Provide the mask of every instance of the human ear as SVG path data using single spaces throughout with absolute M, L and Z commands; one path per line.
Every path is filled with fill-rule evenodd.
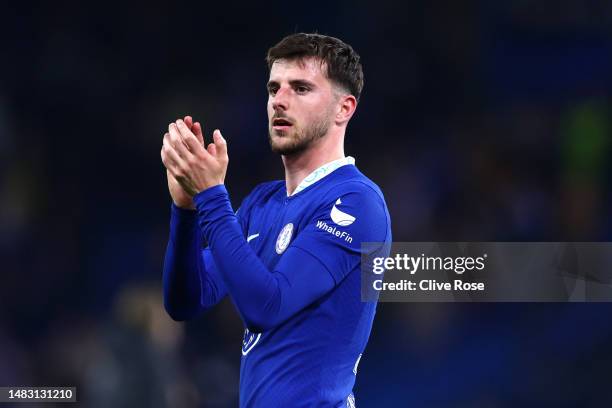
M 349 94 L 340 96 L 338 103 L 338 110 L 336 116 L 336 122 L 339 124 L 347 122 L 350 120 L 356 109 L 357 103 L 356 98 L 352 95 Z

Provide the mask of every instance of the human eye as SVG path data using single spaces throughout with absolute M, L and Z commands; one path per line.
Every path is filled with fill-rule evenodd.
M 274 84 L 271 84 L 267 86 L 268 92 L 271 96 L 273 96 L 277 93 L 278 89 L 278 86 Z
M 304 85 L 299 85 L 295 87 L 295 89 L 296 93 L 301 94 L 305 94 L 309 92 L 310 90 L 310 88 Z

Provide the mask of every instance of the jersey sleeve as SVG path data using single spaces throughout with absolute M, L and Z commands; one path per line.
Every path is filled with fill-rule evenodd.
M 386 214 L 385 206 L 375 199 L 363 197 L 362 191 L 349 191 L 341 197 L 340 204 L 333 201 L 319 209 L 316 216 L 288 247 L 272 271 L 263 263 L 247 243 L 238 219 L 233 213 L 225 187 L 221 185 L 207 189 L 193 197 L 198 211 L 199 225 L 209 243 L 210 249 L 219 273 L 245 324 L 252 331 L 259 332 L 275 327 L 328 292 L 360 262 L 361 240 L 385 240 L 388 226 L 386 219 L 377 220 Z M 346 233 L 330 233 L 329 229 L 322 230 L 322 223 L 328 224 L 335 221 L 347 226 Z M 376 219 L 380 225 L 368 227 L 367 223 Z M 342 199 L 347 199 L 351 205 L 342 207 Z M 357 224 L 358 217 L 363 219 Z M 349 240 L 346 234 L 352 234 Z
M 297 247 L 287 249 L 273 270 L 268 269 L 250 247 L 245 239 L 240 221 L 233 212 L 225 187 L 221 185 L 206 190 L 193 197 L 198 211 L 199 225 L 208 243 L 213 258 L 219 273 L 244 323 L 251 331 L 258 332 L 265 331 L 278 325 L 334 287 L 332 276 L 325 272 L 313 275 L 312 271 L 324 268 L 317 259 Z
M 192 319 L 203 311 L 219 302 L 226 295 L 226 289 L 216 273 L 216 267 L 208 250 L 203 250 L 202 235 L 197 225 L 197 220 L 195 211 L 178 208 L 173 204 L 171 208 L 170 231 L 164 259 L 162 279 L 162 285 L 164 306 L 168 314 L 175 320 L 179 321 Z
M 296 239 L 292 245 L 308 253 L 322 264 L 332 276 L 337 285 L 350 272 L 360 264 L 364 250 L 369 250 L 378 246 L 370 246 L 366 249 L 362 249 L 362 243 L 380 243 L 379 247 L 391 240 L 389 215 L 384 202 L 379 193 L 370 186 L 360 182 L 348 182 L 335 187 L 327 200 Z
M 196 211 L 183 209 L 171 204 L 170 232 L 164 260 L 162 282 L 164 306 L 169 315 L 176 320 L 189 320 L 220 302 L 227 294 L 227 290 L 216 265 L 210 249 L 204 242 L 202 234 L 198 227 Z M 252 194 L 245 198 L 237 214 L 238 221 L 244 234 L 246 234 Z

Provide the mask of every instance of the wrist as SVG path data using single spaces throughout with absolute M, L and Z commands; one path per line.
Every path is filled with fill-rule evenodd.
M 174 201 L 173 201 L 172 205 L 178 209 L 183 210 L 192 210 L 192 211 L 196 209 L 194 203 L 192 202 L 188 204 L 178 203 Z
M 206 188 L 193 196 L 193 202 L 197 210 L 201 210 L 203 208 L 208 207 L 214 203 L 218 198 L 223 197 L 228 197 L 228 193 L 223 182 Z
M 173 202 L 172 201 L 171 208 L 172 212 L 181 215 L 187 215 L 185 216 L 193 215 L 197 212 L 196 211 L 195 205 L 190 206 L 186 206 L 178 205 L 177 203 Z
M 192 199 L 197 195 L 202 193 L 207 190 L 220 186 L 224 186 L 224 181 L 216 181 L 218 182 L 213 181 L 202 186 L 201 188 L 197 189 L 195 194 L 193 194 Z

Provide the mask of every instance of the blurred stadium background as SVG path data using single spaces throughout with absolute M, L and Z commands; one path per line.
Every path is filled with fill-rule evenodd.
M 229 302 L 193 322 L 179 325 L 164 314 L 160 296 L 161 265 L 168 231 L 169 199 L 159 152 L 165 127 L 175 118 L 189 113 L 202 122 L 208 135 L 218 126 L 230 143 L 229 187 L 235 208 L 257 182 L 283 177 L 280 160 L 268 150 L 265 106 L 267 71 L 264 61 L 266 49 L 288 33 L 308 30 L 338 36 L 353 45 L 363 58 L 366 82 L 362 101 L 348 131 L 346 151 L 363 171 L 383 188 L 390 209 L 395 241 L 457 240 L 612 241 L 610 186 L 612 58 L 612 2 L 583 0 L 531 1 L 466 1 L 434 0 L 400 4 L 361 1 L 182 4 L 143 3 L 139 5 L 71 2 L 14 3 L 2 6 L 0 90 L 0 385 L 77 385 L 82 407 L 236 407 L 242 325 Z M 380 304 L 371 339 L 360 367 L 355 390 L 359 407 L 611 407 L 612 304 L 597 304 Z

